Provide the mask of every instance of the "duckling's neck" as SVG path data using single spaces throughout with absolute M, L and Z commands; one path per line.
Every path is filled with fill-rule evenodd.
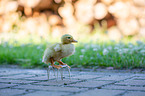
M 72 43 L 70 43 L 62 42 L 63 45 L 70 44 Z
M 62 43 L 62 45 L 67 45 L 72 43 Z

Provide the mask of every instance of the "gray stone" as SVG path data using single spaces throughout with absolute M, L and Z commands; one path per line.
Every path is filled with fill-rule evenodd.
M 24 79 L 27 80 L 35 80 L 39 81 L 44 80 L 48 80 L 48 77 L 46 76 L 37 76 L 33 77 L 29 77 Z M 54 79 L 55 77 L 54 76 L 52 77 L 51 75 L 50 79 Z
M 11 96 L 20 94 L 25 93 L 25 90 L 13 89 L 1 89 L 0 92 L 0 96 Z
M 145 87 L 141 87 L 131 86 L 124 86 L 112 85 L 108 85 L 110 86 L 106 86 L 102 88 L 108 89 L 112 89 L 115 90 L 113 89 L 122 90 L 129 90 L 134 91 L 132 90 L 141 91 L 145 91 Z
M 130 79 L 132 80 L 127 80 L 119 82 L 120 83 L 114 83 L 117 84 L 130 85 L 137 85 L 141 86 L 145 85 L 145 80 L 134 80 Z
M 145 80 L 145 77 L 135 77 L 132 79 L 137 80 Z
M 54 85 L 58 86 L 59 85 L 68 85 L 68 84 L 80 81 L 81 80 L 70 80 L 67 79 L 63 80 L 51 80 L 37 83 L 35 83 L 33 84 L 40 85 Z
M 145 73 L 140 74 L 137 73 L 133 75 L 139 77 L 144 77 L 145 75 Z
M 82 87 L 89 87 L 87 88 L 92 87 L 97 87 L 107 84 L 112 83 L 112 81 L 99 81 L 89 80 L 91 81 L 81 82 L 74 84 L 67 85 L 69 86 Z
M 86 89 L 84 88 L 76 88 L 66 87 L 60 86 L 62 87 L 58 86 L 59 87 L 55 86 L 50 86 L 36 85 L 20 85 L 13 88 L 29 89 L 36 90 L 42 90 L 55 91 L 59 91 L 72 92 L 76 92 L 81 91 Z
M 108 90 L 104 89 L 100 90 L 101 89 L 94 89 L 96 90 L 91 90 L 83 92 L 82 92 L 78 94 L 72 95 L 75 96 L 114 96 L 124 92 L 125 91 L 119 90 Z
M 145 92 L 140 92 L 136 91 L 138 92 L 134 91 L 136 92 L 128 92 L 122 96 L 145 96 Z
M 70 78 L 75 79 L 91 79 L 96 78 L 101 76 L 95 75 L 77 75 Z
M 0 78 L 9 79 L 23 79 L 23 78 L 35 76 L 36 75 L 30 75 L 21 74 L 17 75 L 13 75 L 1 77 Z
M 36 91 L 36 92 L 23 95 L 21 96 L 58 96 L 67 95 L 69 93 L 63 92 L 57 92 L 53 91 L 55 92 L 49 91 Z
M 53 74 L 53 72 L 51 69 L 50 79 L 51 80 L 47 81 L 47 74 L 46 70 L 32 69 L 16 69 L 4 68 L 0 68 L 0 96 L 90 96 L 140 96 L 145 96 L 145 81 L 145 76 L 144 74 L 136 73 L 126 73 L 122 71 L 118 71 L 118 73 L 115 71 L 109 72 L 112 70 L 108 71 L 98 72 L 78 71 L 72 71 L 71 80 L 69 80 L 68 72 L 64 70 L 64 74 L 63 77 L 65 77 L 64 80 L 61 80 L 59 72 L 59 77 L 57 81 L 56 82 L 56 78 Z
M 121 75 L 111 75 L 107 76 L 100 78 L 96 79 L 99 80 L 114 80 L 115 81 L 122 80 L 132 77 L 130 75 L 126 76 L 125 74 L 125 76 Z
M 3 88 L 12 87 L 18 84 L 6 84 L 0 83 L 0 88 Z
M 16 80 L 4 79 L 0 79 L 0 82 L 3 83 L 14 83 L 12 84 L 16 83 L 17 84 L 18 83 L 23 84 L 27 84 L 37 82 L 35 81 L 22 80 Z
M 5 69 L 4 71 L 4 69 L 0 72 L 0 76 L 4 76 L 13 75 L 19 74 L 26 73 L 25 71 L 21 71 L 15 70 L 12 71 L 12 69 Z M 1 69 L 0 68 L 0 70 L 1 70 Z

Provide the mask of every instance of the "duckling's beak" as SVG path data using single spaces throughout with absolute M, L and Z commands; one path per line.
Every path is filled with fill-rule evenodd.
M 72 42 L 77 43 L 78 41 L 73 39 Z

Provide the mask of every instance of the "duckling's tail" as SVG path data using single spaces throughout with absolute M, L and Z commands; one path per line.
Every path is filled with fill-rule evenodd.
M 44 62 L 44 59 L 42 59 L 42 62 Z
M 49 62 L 48 58 L 44 55 L 42 61 L 43 62 L 46 64 L 50 63 Z
M 46 59 L 44 55 L 42 61 L 42 62 L 46 63 L 47 60 Z

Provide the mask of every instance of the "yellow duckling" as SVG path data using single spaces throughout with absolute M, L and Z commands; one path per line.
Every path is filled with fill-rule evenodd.
M 55 60 L 56 61 L 61 65 L 66 65 L 68 64 L 64 64 L 61 60 L 62 58 L 67 57 L 71 55 L 75 52 L 75 46 L 71 43 L 76 42 L 78 41 L 74 40 L 74 39 L 71 35 L 67 34 L 66 34 L 62 36 L 61 39 L 61 43 L 57 43 L 52 45 L 53 46 L 50 46 L 46 49 L 44 53 L 42 62 L 47 63 L 45 64 L 51 63 L 51 66 L 56 68 L 58 69 L 62 67 L 63 66 L 55 65 L 54 64 Z

